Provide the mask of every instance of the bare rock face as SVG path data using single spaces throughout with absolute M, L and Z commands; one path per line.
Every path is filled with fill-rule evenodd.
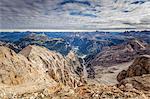
M 46 88 L 47 86 L 52 85 L 57 85 L 57 84 L 53 79 L 48 77 L 47 75 L 42 72 L 37 70 L 36 66 L 38 65 L 36 63 L 36 65 L 27 59 L 26 57 L 20 54 L 15 53 L 14 51 L 6 47 L 2 46 L 0 46 L 0 98 L 3 99 L 5 98 L 2 96 L 10 96 L 13 94 L 21 94 L 27 92 L 33 92 L 41 90 Z M 13 98 L 11 97 L 10 97 L 11 99 Z
M 76 66 L 80 66 L 79 62 L 77 61 L 76 60 L 75 56 L 69 57 L 64 57 L 60 54 L 49 50 L 43 47 L 35 46 L 29 46 L 24 49 L 19 53 L 18 54 L 16 53 L 12 50 L 6 47 L 2 46 L 0 46 L 0 98 L 2 98 L 2 99 L 6 96 L 11 96 L 8 98 L 12 98 L 15 94 L 18 98 L 18 94 L 22 95 L 26 93 L 32 93 L 40 91 L 44 91 L 47 87 L 51 89 L 52 93 L 56 91 L 52 89 L 58 86 L 60 86 L 56 89 L 61 89 L 63 85 L 72 88 L 76 87 L 82 84 L 81 81 L 80 76 L 75 73 L 74 69 Z M 72 62 L 75 61 L 76 63 Z M 73 60 L 70 59 L 73 58 Z
M 0 82 L 1 84 L 12 85 L 16 85 L 21 84 L 27 82 L 32 79 L 35 79 L 38 75 L 38 73 L 34 67 L 33 69 L 33 66 L 23 55 L 17 54 L 12 50 L 8 48 L 1 46 L 0 47 Z
M 78 60 L 71 58 L 75 61 L 68 60 L 68 57 L 67 59 L 60 54 L 53 51 L 49 51 L 49 50 L 43 47 L 36 46 L 32 45 L 34 46 L 28 46 L 21 51 L 20 54 L 21 54 L 28 58 L 27 59 L 33 63 L 36 68 L 38 68 L 38 70 L 43 72 L 50 76 L 50 78 L 52 78 L 57 82 L 62 83 L 69 86 L 74 87 L 76 87 L 79 83 L 80 85 L 80 80 L 79 76 L 75 73 L 74 69 L 78 64 L 79 66 L 81 65 L 77 62 L 78 63 L 73 63 L 76 62 Z
M 69 67 L 72 72 L 76 72 L 79 76 L 81 76 L 83 72 L 84 71 L 80 69 L 84 69 L 83 68 L 80 63 L 78 58 L 73 51 L 70 51 L 66 57 L 66 59 L 69 63 L 71 66 L 69 66 Z
M 148 55 L 143 55 L 141 56 L 136 58 L 131 66 L 129 66 L 128 70 L 124 70 L 118 74 L 117 79 L 119 82 L 124 79 L 128 77 L 141 76 L 144 74 L 150 74 L 150 56 Z

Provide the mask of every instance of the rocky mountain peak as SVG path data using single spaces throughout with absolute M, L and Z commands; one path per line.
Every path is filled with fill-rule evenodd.
M 32 46 L 30 45 L 23 49 L 20 53 L 21 54 L 27 57 L 27 59 L 33 63 L 38 69 L 38 70 L 43 72 L 50 76 L 52 78 L 57 82 L 64 83 L 62 84 L 68 85 L 73 87 L 77 86 L 77 85 L 80 81 L 78 80 L 80 80 L 79 76 L 75 73 L 76 66 L 80 66 L 79 62 L 77 61 L 79 60 L 73 60 L 71 59 L 69 60 L 60 54 L 53 51 L 50 51 L 46 48 L 33 45 Z M 77 63 L 74 63 L 75 62 Z
M 70 69 L 73 71 L 75 71 L 75 73 L 77 73 L 80 77 L 84 77 L 84 70 L 87 68 L 84 68 L 84 63 L 82 58 L 77 57 L 77 56 L 74 51 L 70 51 L 66 57 L 67 61 L 69 61 L 72 65 Z
M 8 58 L 6 57 L 11 57 L 15 55 L 15 52 L 8 48 L 3 46 L 0 46 L 0 50 L 1 58 L 6 58 L 4 57 Z
M 0 84 L 4 84 L 4 86 L 2 88 L 6 88 L 7 85 L 8 87 L 7 91 L 3 91 L 7 94 L 9 94 L 9 92 L 12 92 L 18 94 L 24 93 L 24 91 L 29 92 L 31 92 L 44 89 L 48 86 L 54 87 L 55 86 L 60 85 L 62 86 L 57 88 L 60 88 L 65 85 L 66 86 L 73 88 L 78 86 L 82 84 L 81 79 L 78 74 L 76 74 L 74 66 L 75 68 L 77 65 L 77 63 L 75 67 L 71 60 L 69 60 L 65 57 L 60 54 L 53 51 L 50 51 L 46 48 L 38 46 L 33 45 L 29 45 L 17 54 L 12 50 L 6 47 L 2 46 L 0 46 Z M 21 88 L 23 89 L 19 91 L 19 89 L 15 87 L 17 87 Z M 10 90 L 13 86 L 14 90 Z M 0 90 L 1 91 L 1 87 Z
M 78 57 L 75 55 L 75 52 L 71 50 L 66 57 L 71 59 L 75 59 L 74 60 Z

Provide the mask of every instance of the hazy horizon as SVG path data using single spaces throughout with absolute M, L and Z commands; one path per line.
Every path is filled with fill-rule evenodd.
M 28 32 L 26 31 L 33 32 L 97 32 L 95 31 L 104 32 L 119 32 L 132 31 L 150 31 L 150 29 L 144 30 L 146 29 L 132 29 L 128 30 L 130 29 L 120 30 L 116 30 L 118 29 L 114 30 L 116 29 L 112 30 L 107 29 L 109 30 L 105 29 L 107 30 L 71 30 L 67 29 L 69 30 L 65 29 L 67 30 L 63 29 L 65 30 L 61 29 L 0 29 L 0 32 Z

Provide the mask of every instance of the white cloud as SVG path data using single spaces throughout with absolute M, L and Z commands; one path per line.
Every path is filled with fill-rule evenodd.
M 3 29 L 96 29 L 94 30 L 103 29 L 117 29 L 115 28 L 121 29 L 125 28 L 130 29 L 128 28 L 143 29 L 150 29 L 150 0 L 69 0 L 16 0 L 1 0 L 0 3 L 0 28 Z

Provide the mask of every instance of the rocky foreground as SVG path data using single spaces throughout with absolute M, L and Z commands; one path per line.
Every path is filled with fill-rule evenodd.
M 0 98 L 3 99 L 65 99 L 102 99 L 149 99 L 150 97 L 150 89 L 149 91 L 150 79 L 149 72 L 143 73 L 143 72 L 139 75 L 125 76 L 119 80 L 119 84 L 111 86 L 107 85 L 103 85 L 98 83 L 93 84 L 89 84 L 87 79 L 84 76 L 84 69 L 76 56 L 73 52 L 71 52 L 65 57 L 60 54 L 53 51 L 49 51 L 47 48 L 31 45 L 25 48 L 17 54 L 12 50 L 6 47 L 2 46 L 0 46 Z M 145 64 L 146 68 L 144 68 L 149 70 L 150 66 L 149 60 L 149 56 L 148 55 L 148 59 Z M 135 79 L 141 82 L 137 83 L 139 84 L 138 88 L 136 87 L 134 83 L 130 83 Z M 132 65 L 133 68 L 135 64 L 135 61 Z M 139 62 L 144 62 L 142 61 L 138 61 L 139 63 L 137 64 L 142 64 Z M 141 58 L 141 60 L 145 60 L 145 58 Z M 126 73 L 128 72 L 125 69 Z

